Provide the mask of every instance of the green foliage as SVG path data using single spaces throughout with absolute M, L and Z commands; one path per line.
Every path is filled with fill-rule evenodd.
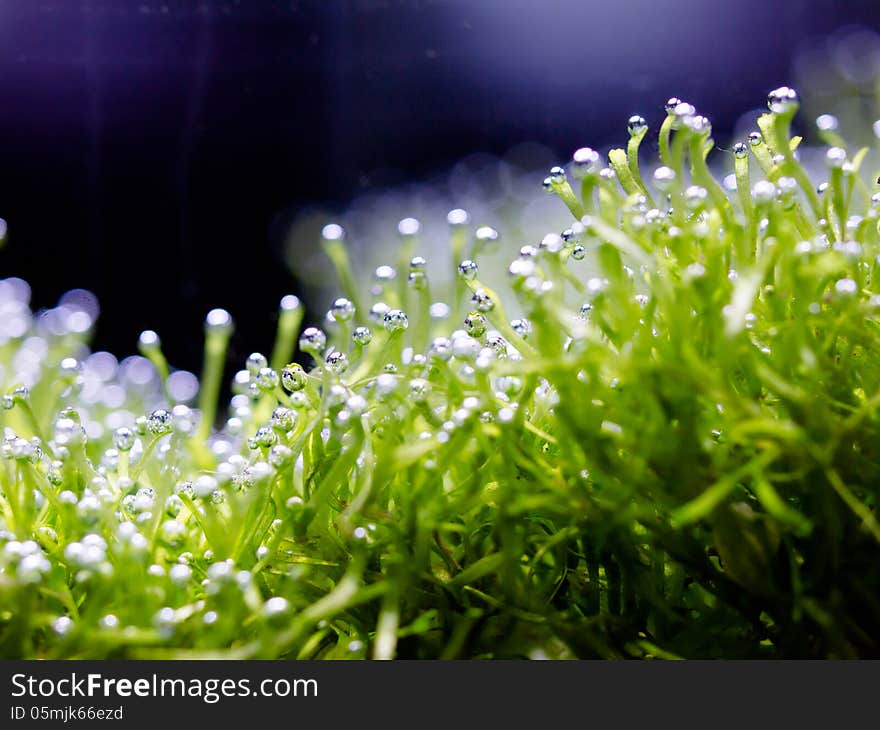
M 285 298 L 272 362 L 255 353 L 239 376 L 228 422 L 211 432 L 230 322 L 221 311 L 210 314 L 199 411 L 168 406 L 176 399 L 157 339 L 140 340 L 165 391 L 154 393 L 117 373 L 100 377 L 125 385 L 123 405 L 94 397 L 95 363 L 62 360 L 82 353 L 81 330 L 48 333 L 22 303 L 20 282 L 2 282 L 0 301 L 5 316 L 25 318 L 27 327 L 4 337 L 0 358 L 7 380 L 29 363 L 30 391 L 11 389 L 0 416 L 6 429 L 0 473 L 3 526 L 0 554 L 0 656 L 9 657 L 471 658 L 548 657 L 859 657 L 880 655 L 880 529 L 876 514 L 880 480 L 880 379 L 879 200 L 859 174 L 865 153 L 828 150 L 829 185 L 820 194 L 798 159 L 788 130 L 798 99 L 784 88 L 773 92 L 759 131 L 732 156 L 737 191 L 719 185 L 708 166 L 711 126 L 687 104 L 671 103 L 659 136 L 662 167 L 645 176 L 638 166 L 645 121 L 633 118 L 629 147 L 612 151 L 607 169 L 589 149 L 574 153 L 575 189 L 557 167 L 544 183 L 575 215 L 572 228 L 522 252 L 510 266 L 509 293 L 498 294 L 481 283 L 478 265 L 463 264 L 448 320 L 433 299 L 425 262 L 414 257 L 417 237 L 405 232 L 396 279 L 385 276 L 371 293 L 357 290 L 341 227 L 327 226 L 323 246 L 339 272 L 346 299 L 334 302 L 328 333 L 309 327 L 298 340 L 315 367 L 289 366 L 302 315 L 296 300 Z M 451 232 L 455 256 L 480 261 L 461 218 Z M 503 304 L 521 309 L 527 317 L 510 322 Z

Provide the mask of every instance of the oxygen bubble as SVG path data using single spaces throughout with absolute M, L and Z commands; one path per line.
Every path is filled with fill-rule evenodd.
M 765 180 L 763 180 L 756 183 L 752 189 L 752 196 L 756 203 L 763 204 L 769 204 L 775 199 L 776 193 L 776 188 L 773 183 Z
M 147 423 L 147 428 L 150 433 L 155 436 L 159 436 L 167 434 L 172 431 L 173 423 L 171 414 L 167 411 L 163 409 L 157 409 L 150 414 Z
M 696 114 L 696 110 L 694 106 L 686 102 L 682 101 L 673 108 L 673 112 L 679 123 L 684 121 Z
M 271 416 L 270 421 L 271 426 L 285 432 L 289 431 L 294 427 L 296 415 L 294 411 L 283 406 L 279 406 L 274 409 Z
M 512 320 L 510 324 L 512 328 L 518 335 L 524 339 L 527 339 L 532 330 L 531 322 L 528 319 L 522 318 Z
M 576 244 L 573 248 L 571 252 L 571 256 L 574 260 L 579 261 L 583 260 L 586 254 L 586 250 L 582 244 Z
M 482 289 L 478 289 L 472 294 L 471 301 L 479 312 L 488 312 L 493 310 L 495 305 L 494 302 L 488 293 Z
M 475 337 L 479 337 L 485 334 L 488 328 L 488 322 L 485 316 L 479 312 L 471 312 L 464 318 L 464 325 L 468 335 Z
M 550 177 L 545 177 L 542 183 L 542 187 L 545 193 L 549 194 L 553 194 L 554 192 L 552 180 Z
M 295 311 L 301 309 L 301 301 L 294 295 L 288 294 L 281 298 L 279 306 L 282 311 Z
M 184 586 L 188 584 L 192 577 L 192 570 L 188 565 L 180 564 L 175 564 L 168 570 L 168 576 L 172 583 L 178 586 Z
M 279 383 L 279 375 L 275 370 L 269 367 L 262 367 L 259 371 L 254 380 L 255 384 L 260 391 L 269 392 L 275 389 Z
M 874 122 L 872 127 L 875 137 L 876 137 L 880 140 L 880 119 L 878 119 L 878 120 Z
M 447 215 L 447 223 L 451 226 L 462 226 L 467 225 L 470 221 L 470 215 L 463 209 L 457 208 L 450 211 Z
M 573 154 L 572 159 L 573 164 L 572 166 L 575 176 L 579 178 L 583 178 L 595 171 L 600 159 L 599 153 L 593 149 L 588 147 L 578 148 Z
M 349 299 L 340 297 L 336 299 L 333 303 L 330 310 L 334 318 L 338 321 L 348 321 L 352 319 L 355 313 L 355 306 Z
M 415 378 L 409 382 L 409 399 L 415 403 L 420 403 L 426 401 L 431 390 L 431 386 L 429 382 L 420 378 Z
M 424 273 L 427 266 L 427 262 L 425 258 L 420 256 L 415 256 L 410 261 L 410 271 L 416 273 Z
M 579 311 L 579 318 L 585 320 L 589 319 L 589 316 L 592 311 L 593 307 L 592 303 L 584 303 L 581 307 Z
M 653 176 L 653 180 L 656 187 L 662 191 L 668 191 L 674 183 L 676 178 L 676 174 L 674 170 L 666 166 L 661 166 L 654 171 Z
M 477 357 L 481 349 L 480 343 L 475 339 L 468 335 L 462 335 L 452 339 L 452 351 L 454 356 L 460 360 L 472 360 Z
M 842 148 L 838 147 L 832 147 L 827 150 L 825 157 L 826 165 L 831 169 L 839 169 L 843 167 L 847 157 L 846 151 Z
M 375 393 L 381 398 L 386 397 L 394 392 L 397 388 L 398 384 L 398 380 L 397 376 L 391 374 L 383 373 L 378 376 L 375 381 Z
M 390 309 L 389 305 L 383 302 L 377 302 L 372 305 L 369 314 L 371 319 L 378 322 L 383 322 L 384 316 Z
M 610 167 L 606 167 L 599 170 L 599 175 L 600 179 L 610 182 L 616 179 L 616 174 L 614 170 Z
M 14 400 L 10 394 L 4 394 L 0 400 L 0 404 L 4 410 L 11 410 L 14 406 Z
M 536 268 L 535 263 L 529 258 L 523 258 L 521 257 L 514 260 L 510 265 L 508 269 L 509 275 L 514 278 L 520 280 L 534 275 Z
M 647 129 L 647 122 L 641 115 L 633 115 L 628 119 L 627 128 L 630 136 L 636 136 L 646 131 Z
M 335 375 L 340 375 L 344 373 L 348 367 L 348 359 L 345 353 L 340 351 L 332 351 L 325 357 L 325 364 L 327 371 Z
M 763 143 L 763 137 L 760 132 L 754 131 L 749 134 L 748 139 L 749 143 L 751 147 L 757 147 Z
M 393 333 L 406 330 L 408 326 L 408 320 L 407 316 L 402 310 L 396 309 L 391 309 L 385 313 L 383 320 L 384 327 L 389 333 Z
M 192 373 L 184 370 L 177 370 L 170 374 L 166 382 L 169 397 L 173 400 L 179 402 L 188 402 L 194 399 L 198 392 L 199 386 L 198 378 Z
M 352 333 L 352 338 L 355 343 L 362 346 L 368 345 L 372 340 L 372 332 L 367 326 L 357 326 Z
M 445 337 L 438 337 L 433 339 L 429 349 L 429 356 L 442 361 L 448 361 L 452 355 L 452 348 L 451 341 Z
M 226 496 L 224 492 L 219 489 L 217 489 L 210 493 L 210 502 L 215 505 L 219 505 L 225 502 Z
M 28 401 L 30 394 L 29 389 L 25 386 L 17 386 L 12 392 L 12 396 L 14 401 L 18 403 L 23 403 Z
M 157 333 L 152 330 L 144 330 L 139 337 L 138 343 L 140 348 L 147 350 L 158 349 L 161 345 L 161 341 Z
M 838 119 L 834 115 L 828 114 L 823 114 L 816 118 L 816 126 L 819 131 L 834 131 L 838 129 L 839 123 Z
M 290 605 L 286 598 L 276 596 L 267 600 L 263 607 L 263 614 L 268 619 L 275 619 L 288 613 L 290 609 Z
M 871 201 L 871 207 L 876 210 L 880 210 L 880 192 L 872 194 Z
M 798 96 L 795 90 L 789 87 L 784 86 L 773 90 L 768 94 L 767 103 L 769 110 L 774 113 L 780 114 L 795 111 L 799 105 Z
M 309 401 L 305 394 L 301 392 L 295 392 L 290 395 L 289 402 L 291 407 L 298 410 L 306 409 L 309 405 Z
M 269 448 L 277 443 L 278 438 L 274 430 L 270 427 L 266 426 L 261 426 L 256 432 L 254 436 L 250 441 L 251 448 Z
M 686 117 L 685 125 L 695 133 L 699 135 L 709 135 L 711 132 L 711 123 L 707 117 L 699 115 Z
M 420 223 L 416 218 L 408 217 L 399 221 L 397 228 L 400 235 L 405 237 L 410 236 L 414 236 L 418 234 L 420 230 Z
M 748 156 L 748 148 L 746 144 L 742 142 L 738 142 L 733 146 L 733 151 L 736 158 L 742 159 Z
M 326 336 L 323 331 L 315 327 L 309 327 L 304 330 L 299 339 L 299 346 L 301 350 L 310 354 L 316 355 L 321 353 L 326 346 Z
M 689 209 L 694 210 L 701 208 L 707 201 L 708 197 L 708 191 L 703 187 L 695 185 L 690 185 L 685 191 L 684 195 L 686 204 Z
M 231 333 L 233 326 L 233 321 L 231 315 L 226 310 L 219 308 L 210 310 L 205 319 L 206 331 L 210 332 L 225 333 Z
M 823 195 L 827 190 L 829 186 L 828 182 L 822 182 L 824 183 L 820 183 L 817 187 L 817 192 L 819 195 Z
M 346 235 L 345 231 L 341 225 L 335 223 L 331 223 L 324 226 L 322 230 L 322 237 L 324 240 L 329 242 L 334 241 L 340 241 L 344 240 Z
M 499 239 L 499 234 L 497 230 L 490 226 L 481 226 L 474 233 L 476 243 L 481 246 L 486 247 L 496 243 Z
M 566 177 L 565 170 L 560 166 L 555 166 L 550 169 L 549 176 L 551 182 L 557 184 L 561 184 L 566 181 Z
M 381 265 L 374 270 L 374 278 L 379 282 L 389 282 L 395 279 L 397 274 L 396 269 L 387 265 Z
M 458 267 L 458 272 L 461 277 L 466 280 L 471 280 L 475 279 L 478 272 L 478 266 L 476 262 L 468 259 L 461 262 Z
M 670 97 L 667 101 L 664 106 L 667 114 L 673 114 L 675 109 L 682 103 L 681 99 L 674 97 Z
M 128 427 L 120 427 L 114 432 L 113 439 L 114 446 L 120 451 L 125 452 L 130 451 L 134 444 L 135 439 L 135 435 Z
M 290 463 L 293 459 L 293 453 L 291 449 L 285 445 L 281 444 L 277 444 L 270 449 L 268 458 L 271 465 L 276 468 L 282 468 Z
M 551 252 L 549 253 L 558 253 L 564 246 L 564 242 L 561 236 L 555 233 L 548 233 L 542 240 L 538 248 Z
M 66 636 L 74 628 L 74 624 L 73 620 L 66 616 L 61 616 L 52 621 L 52 629 L 58 636 Z
M 410 287 L 416 290 L 423 290 L 427 285 L 428 280 L 424 272 L 420 271 L 411 271 L 408 275 L 408 283 Z
M 82 426 L 71 418 L 60 418 L 55 421 L 53 436 L 55 443 L 61 446 L 65 446 L 80 442 L 84 437 Z
M 835 292 L 841 297 L 854 297 L 858 292 L 858 285 L 856 281 L 850 278 L 844 278 L 839 280 L 835 284 Z
M 268 361 L 265 355 L 255 352 L 248 356 L 246 363 L 246 368 L 250 375 L 255 376 L 264 368 L 268 367 Z

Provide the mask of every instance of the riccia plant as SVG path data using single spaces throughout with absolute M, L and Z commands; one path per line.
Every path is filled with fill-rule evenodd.
M 398 259 L 379 269 L 369 292 L 357 288 L 342 227 L 326 225 L 322 243 L 343 288 L 320 325 L 301 329 L 303 310 L 293 295 L 282 299 L 276 343 L 269 356 L 254 352 L 234 379 L 232 400 L 215 431 L 224 357 L 233 324 L 223 309 L 208 313 L 202 382 L 170 369 L 155 332 L 141 334 L 141 356 L 122 361 L 85 348 L 92 317 L 81 293 L 48 312 L 32 315 L 24 281 L 0 281 L 0 363 L 4 388 L 0 474 L 0 653 L 3 657 L 486 658 L 866 657 L 880 655 L 880 525 L 876 516 L 880 479 L 880 196 L 861 171 L 868 150 L 849 150 L 830 119 L 820 120 L 827 181 L 805 171 L 789 127 L 799 104 L 794 90 L 773 91 L 755 132 L 725 155 L 734 176 L 719 184 L 706 163 L 713 146 L 710 123 L 688 103 L 672 99 L 659 132 L 659 161 L 646 173 L 638 157 L 648 127 L 640 116 L 629 119 L 629 145 L 602 156 L 584 147 L 543 182 L 572 212 L 571 226 L 514 252 L 505 293 L 486 286 L 478 263 L 494 231 L 473 231 L 465 211 L 450 212 L 450 258 L 459 275 L 453 291 L 434 292 L 415 221 L 401 221 Z M 525 315 L 511 321 L 504 305 Z

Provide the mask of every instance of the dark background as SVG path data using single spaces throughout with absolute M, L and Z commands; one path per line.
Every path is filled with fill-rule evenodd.
M 880 30 L 880 4 L 874 0 L 749 0 L 483 1 L 365 0 L 298 2 L 267 0 L 0 0 L 0 215 L 9 223 L 9 244 L 0 254 L 0 275 L 19 275 L 31 281 L 35 306 L 51 306 L 65 289 L 84 286 L 98 294 L 103 308 L 94 344 L 123 355 L 131 352 L 141 328 L 159 330 L 173 364 L 198 370 L 203 314 L 213 306 L 226 306 L 237 319 L 236 352 L 270 347 L 277 301 L 298 286 L 279 255 L 286 225 L 299 209 L 319 201 L 343 205 L 360 191 L 437 172 L 474 150 L 501 153 L 520 141 L 539 140 L 566 158 L 573 148 L 620 136 L 627 116 L 637 111 L 656 121 L 668 95 L 686 97 L 712 118 L 716 131 L 730 131 L 739 114 L 758 105 L 770 88 L 790 81 L 795 50 L 849 23 Z

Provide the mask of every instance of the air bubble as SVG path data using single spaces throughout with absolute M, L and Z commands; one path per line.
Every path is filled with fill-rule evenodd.
M 255 376 L 264 368 L 268 367 L 268 361 L 265 355 L 257 352 L 250 354 L 246 361 L 246 368 L 250 375 Z
M 150 414 L 147 423 L 147 428 L 150 433 L 155 436 L 159 436 L 167 434 L 171 432 L 173 427 L 173 420 L 171 414 L 167 411 L 163 409 L 157 409 Z
M 816 126 L 819 131 L 834 131 L 838 129 L 839 123 L 838 119 L 834 115 L 828 114 L 823 114 L 816 118 Z
M 512 329 L 521 337 L 526 340 L 532 331 L 531 323 L 528 319 L 522 318 L 512 320 L 510 324 Z
M 466 226 L 470 221 L 470 216 L 466 210 L 460 208 L 456 208 L 448 212 L 446 219 L 448 224 L 451 226 Z
M 346 235 L 345 230 L 339 224 L 331 223 L 324 226 L 322 230 L 322 238 L 326 241 L 343 241 Z
M 841 297 L 849 298 L 855 296 L 858 292 L 858 285 L 856 281 L 850 278 L 845 278 L 838 280 L 835 284 L 835 292 Z
M 327 342 L 325 333 L 321 330 L 315 327 L 309 327 L 304 330 L 299 339 L 299 346 L 302 351 L 316 356 L 323 352 Z
M 748 139 L 749 143 L 751 147 L 757 147 L 763 143 L 763 137 L 760 132 L 754 131 L 749 134 Z
M 405 237 L 414 236 L 418 234 L 420 230 L 420 223 L 416 218 L 408 217 L 399 221 L 397 228 L 400 235 Z
M 497 243 L 499 239 L 499 234 L 497 230 L 490 226 L 481 226 L 474 233 L 476 244 L 485 248 Z
M 641 115 L 633 115 L 628 119 L 627 128 L 630 136 L 636 136 L 646 131 L 647 129 L 647 122 Z
M 279 375 L 275 370 L 269 367 L 262 367 L 254 379 L 255 386 L 261 391 L 268 392 L 273 390 L 278 386 L 279 380 Z
M 459 276 L 466 280 L 471 280 L 475 279 L 478 272 L 478 266 L 476 262 L 468 259 L 461 262 L 458 267 Z
M 674 97 L 670 97 L 667 101 L 664 106 L 667 114 L 673 114 L 676 108 L 682 103 L 681 99 Z
M 736 158 L 742 159 L 748 156 L 748 148 L 746 144 L 742 142 L 738 142 L 733 146 L 733 151 Z
M 205 327 L 208 332 L 225 333 L 231 332 L 233 327 L 233 321 L 231 315 L 225 309 L 217 308 L 211 310 L 207 315 L 205 321 Z
M 665 166 L 661 166 L 654 171 L 653 176 L 653 180 L 656 187 L 662 191 L 668 191 L 674 183 L 676 178 L 676 173 L 672 168 Z
M 555 166 L 550 169 L 549 178 L 553 184 L 561 184 L 565 182 L 566 178 L 565 170 L 560 166 Z
M 465 317 L 464 322 L 465 329 L 470 336 L 475 337 L 480 337 L 485 334 L 488 328 L 488 322 L 483 314 L 479 312 L 471 312 Z
M 756 203 L 761 204 L 767 204 L 772 203 L 776 195 L 776 188 L 773 183 L 765 180 L 763 180 L 756 183 L 752 189 L 752 196 Z
M 779 114 L 794 112 L 798 106 L 798 96 L 795 90 L 789 87 L 784 86 L 771 91 L 768 95 L 767 104 L 770 111 Z
M 390 333 L 406 330 L 408 326 L 408 320 L 407 316 L 402 310 L 396 309 L 391 309 L 385 313 L 383 320 L 384 328 Z
M 340 375 L 344 373 L 348 367 L 348 359 L 345 353 L 340 351 L 332 351 L 325 357 L 325 364 L 327 371 L 334 375 Z
M 595 172 L 600 159 L 599 153 L 593 149 L 588 147 L 584 147 L 576 150 L 573 154 L 572 159 L 573 163 L 572 168 L 576 177 L 583 178 Z
M 114 446 L 121 452 L 127 452 L 131 450 L 134 445 L 135 439 L 135 435 L 132 430 L 126 427 L 120 427 L 114 432 L 113 439 Z
M 490 295 L 484 289 L 478 289 L 472 294 L 471 301 L 479 312 L 488 312 L 493 310 L 495 305 Z
M 832 147 L 827 150 L 825 157 L 826 165 L 831 169 L 841 169 L 846 161 L 847 157 L 846 150 L 839 147 Z
M 372 332 L 367 326 L 357 326 L 352 334 L 352 338 L 355 343 L 361 346 L 367 346 L 372 340 Z

